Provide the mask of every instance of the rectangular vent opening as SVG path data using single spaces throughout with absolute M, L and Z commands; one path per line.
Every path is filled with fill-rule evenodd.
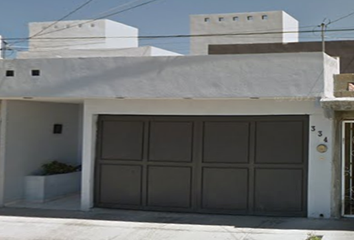
M 32 70 L 32 76 L 40 76 L 40 70 Z
M 6 77 L 14 77 L 15 74 L 14 70 L 7 70 L 6 73 Z

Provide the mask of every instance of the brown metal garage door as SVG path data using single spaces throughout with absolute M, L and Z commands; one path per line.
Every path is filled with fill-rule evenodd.
M 99 116 L 98 131 L 96 170 L 96 189 L 95 200 L 96 206 L 131 209 L 216 213 L 262 215 L 295 216 L 305 216 L 307 212 L 307 172 L 308 116 L 235 117 L 157 116 Z

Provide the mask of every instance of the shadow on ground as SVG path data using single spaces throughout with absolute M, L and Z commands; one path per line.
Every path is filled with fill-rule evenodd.
M 14 208 L 0 208 L 0 216 L 32 217 L 51 218 L 61 218 L 74 219 L 91 220 L 114 221 L 150 223 L 179 224 L 204 225 L 212 225 L 233 226 L 236 228 L 249 228 L 272 229 L 315 230 L 350 231 L 354 231 L 354 219 L 315 219 L 299 218 L 277 217 L 238 216 L 224 215 L 199 214 L 179 213 L 157 212 L 120 210 L 100 209 L 94 209 L 88 212 L 76 211 L 53 210 Z

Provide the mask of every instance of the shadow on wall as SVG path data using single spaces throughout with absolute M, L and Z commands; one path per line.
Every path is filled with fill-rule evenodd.
M 63 218 L 89 220 L 119 221 L 128 222 L 154 223 L 177 224 L 208 225 L 214 225 L 233 226 L 237 228 L 282 229 L 324 230 L 345 231 L 354 231 L 354 219 L 315 219 L 299 218 L 277 217 L 240 216 L 201 214 L 177 213 L 157 212 L 139 211 L 121 210 L 99 209 L 94 209 L 90 212 L 54 210 L 24 209 L 3 208 L 0 211 L 0 216 L 34 217 L 49 218 Z

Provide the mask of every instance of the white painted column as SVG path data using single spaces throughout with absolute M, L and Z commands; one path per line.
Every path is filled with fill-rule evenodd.
M 95 149 L 96 131 L 97 127 L 96 125 L 97 121 L 97 117 L 90 112 L 87 108 L 87 105 L 84 104 L 83 121 L 83 138 L 82 157 L 83 155 L 82 162 L 82 172 L 81 195 L 81 210 L 85 211 L 89 211 L 93 207 L 94 201 L 93 202 L 94 196 L 94 190 L 95 154 Z
M 308 180 L 308 217 L 319 218 L 319 217 L 330 218 L 331 216 L 332 171 L 333 151 L 333 145 L 334 141 L 333 137 L 333 121 L 324 117 L 323 114 L 316 114 L 314 115 L 310 115 L 310 125 L 309 148 L 309 157 Z M 328 148 L 327 152 L 321 153 L 317 151 L 317 146 L 320 144 L 325 144 Z
M 5 172 L 6 174 L 5 168 L 5 164 L 6 156 L 5 152 L 6 148 L 6 133 L 7 113 L 7 102 L 8 101 L 5 100 L 1 101 L 0 112 L 0 163 L 0 207 L 3 207 L 5 202 Z

